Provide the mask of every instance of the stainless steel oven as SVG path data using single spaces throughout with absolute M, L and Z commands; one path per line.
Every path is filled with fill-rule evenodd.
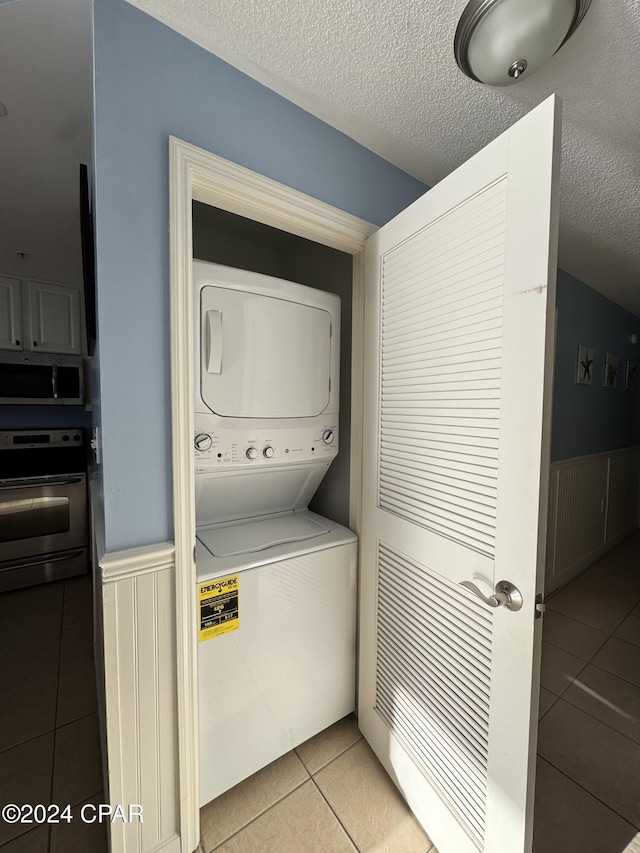
M 60 430 L 0 431 L 0 592 L 84 573 L 88 570 L 88 538 L 86 470 L 82 430 Z

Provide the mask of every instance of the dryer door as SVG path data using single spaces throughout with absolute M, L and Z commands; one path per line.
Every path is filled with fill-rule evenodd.
M 329 404 L 331 360 L 331 319 L 328 311 L 284 299 L 215 286 L 207 286 L 201 289 L 200 314 L 201 395 L 206 406 L 218 416 L 240 418 L 297 418 L 318 416 Z

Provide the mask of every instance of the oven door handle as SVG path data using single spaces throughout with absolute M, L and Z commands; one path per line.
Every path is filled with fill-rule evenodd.
M 46 563 L 55 563 L 78 557 L 85 553 L 83 548 L 52 554 L 45 554 L 39 555 L 37 559 L 28 562 L 20 560 L 16 561 L 12 561 L 7 564 L 3 564 L 0 568 L 0 572 L 16 569 L 28 568 Z
M 16 489 L 31 488 L 46 486 L 61 486 L 78 484 L 82 482 L 82 476 L 72 476 L 68 477 L 57 477 L 30 479 L 32 478 L 21 480 L 17 479 L 9 483 L 0 484 L 0 491 Z

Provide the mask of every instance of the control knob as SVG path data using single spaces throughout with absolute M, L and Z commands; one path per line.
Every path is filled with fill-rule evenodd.
M 268 446 L 263 449 L 263 456 L 268 459 L 273 458 L 274 454 L 274 450 L 272 446 Z
M 202 452 L 206 451 L 210 449 L 212 445 L 212 438 L 210 434 L 204 433 L 196 434 L 194 442 L 195 449 Z
M 248 459 L 253 460 L 257 458 L 258 456 L 258 450 L 254 447 L 249 447 L 246 452 L 246 456 Z
M 322 438 L 323 443 L 328 445 L 333 443 L 335 436 L 334 430 L 328 428 L 324 430 L 323 429 Z

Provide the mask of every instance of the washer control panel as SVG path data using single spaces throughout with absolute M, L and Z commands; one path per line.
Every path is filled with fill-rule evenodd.
M 194 437 L 194 450 L 195 472 L 199 473 L 221 468 L 243 468 L 253 466 L 266 466 L 315 461 L 319 459 L 330 461 L 338 454 L 338 429 L 337 416 L 329 416 L 326 423 L 320 426 L 297 429 L 280 429 L 271 431 L 267 429 L 237 430 L 215 429 L 206 423 L 206 416 L 202 420 L 196 416 L 196 433 Z

